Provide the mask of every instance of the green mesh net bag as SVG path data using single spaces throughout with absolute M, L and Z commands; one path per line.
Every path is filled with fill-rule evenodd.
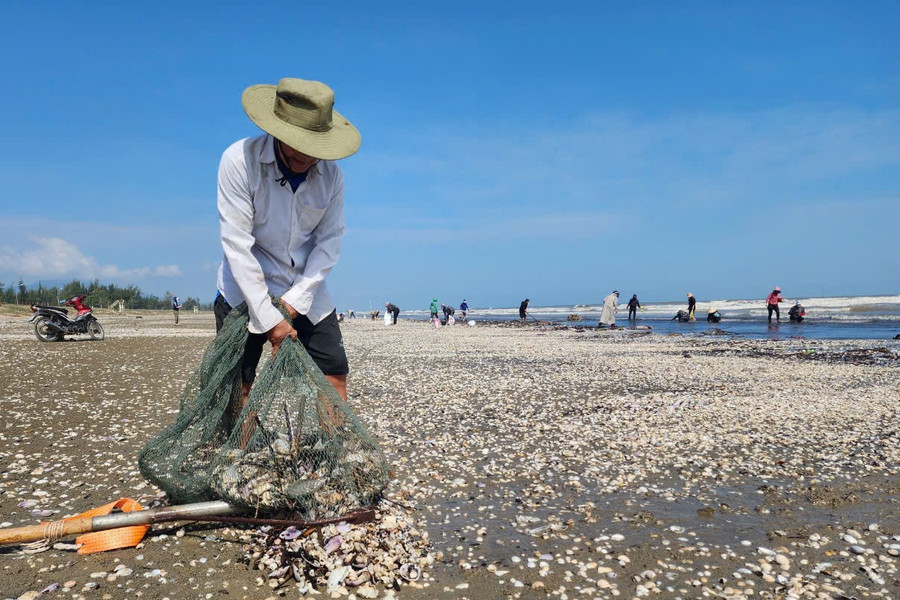
M 372 505 L 388 483 L 388 465 L 379 447 L 298 341 L 286 338 L 275 356 L 262 367 L 242 409 L 241 361 L 248 334 L 248 317 L 246 303 L 232 309 L 215 339 L 208 346 L 200 366 L 185 387 L 176 421 L 147 443 L 138 456 L 141 473 L 167 493 L 175 504 L 220 499 L 265 515 L 291 515 L 310 520 L 338 517 L 359 508 Z

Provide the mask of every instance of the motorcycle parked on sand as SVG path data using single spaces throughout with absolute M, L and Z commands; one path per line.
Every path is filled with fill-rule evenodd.
M 80 334 L 87 334 L 94 340 L 102 340 L 105 336 L 104 330 L 92 312 L 92 308 L 83 303 L 84 296 L 80 295 L 65 301 L 65 306 L 70 306 L 75 309 L 76 315 L 74 319 L 68 318 L 68 309 L 59 307 L 31 305 L 31 309 L 34 314 L 30 321 L 34 323 L 35 334 L 40 341 L 45 342 L 62 341 L 65 335 Z

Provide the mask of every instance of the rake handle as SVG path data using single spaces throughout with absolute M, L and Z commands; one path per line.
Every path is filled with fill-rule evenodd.
M 50 530 L 48 524 L 38 524 L 29 526 L 14 528 L 0 530 L 0 545 L 8 544 L 32 542 L 41 540 L 47 537 L 47 532 Z M 60 534 L 57 537 L 76 535 L 93 531 L 92 526 L 93 517 L 83 517 L 61 522 L 58 528 L 54 528 L 54 533 Z
M 149 525 L 159 522 L 168 522 L 180 520 L 201 520 L 206 516 L 215 516 L 232 515 L 241 511 L 237 508 L 221 501 L 213 501 L 130 512 L 120 512 L 91 517 L 80 517 L 49 523 L 0 530 L 0 545 L 38 541 L 48 538 L 48 533 L 52 533 L 55 540 L 62 537 L 137 525 Z

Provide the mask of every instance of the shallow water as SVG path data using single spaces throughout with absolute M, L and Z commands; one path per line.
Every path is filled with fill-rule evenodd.
M 684 323 L 661 318 L 644 318 L 631 322 L 625 319 L 617 319 L 617 326 L 625 328 L 652 328 L 652 332 L 666 335 L 705 336 L 712 335 L 729 336 L 742 339 L 790 340 L 795 339 L 830 340 L 886 340 L 893 341 L 895 336 L 900 335 L 900 323 L 892 320 L 874 320 L 867 322 L 855 322 L 808 319 L 801 323 L 793 323 L 786 320 L 769 324 L 764 320 L 736 319 L 732 320 L 724 319 L 718 323 L 708 323 L 705 319 Z M 580 321 L 567 321 L 565 316 L 536 314 L 534 319 L 529 318 L 528 323 L 546 322 L 573 327 L 596 327 L 598 321 L 587 316 Z M 516 322 L 518 318 L 504 315 L 481 316 L 475 315 L 471 320 L 486 322 Z M 413 320 L 417 317 L 407 317 Z

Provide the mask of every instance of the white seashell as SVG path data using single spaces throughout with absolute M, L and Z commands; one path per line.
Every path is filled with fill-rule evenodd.
M 347 566 L 343 566 L 332 571 L 329 575 L 326 586 L 326 593 L 330 594 L 336 592 L 343 582 L 346 577 L 351 571 L 351 567 Z
M 416 565 L 412 563 L 406 563 L 401 565 L 398 572 L 401 577 L 407 581 L 414 581 L 418 580 L 421 576 L 421 572 L 420 568 Z

